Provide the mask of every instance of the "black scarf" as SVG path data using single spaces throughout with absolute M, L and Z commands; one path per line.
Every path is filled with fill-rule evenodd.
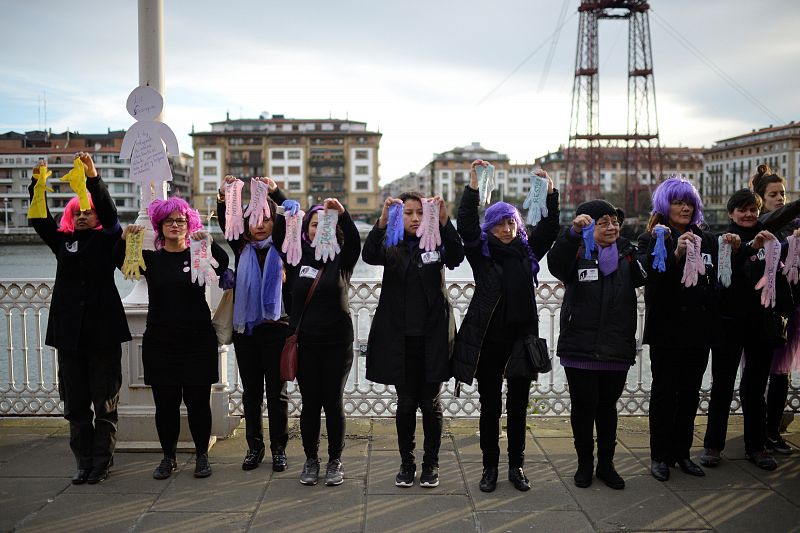
M 501 299 L 494 313 L 492 322 L 506 326 L 527 324 L 536 319 L 536 313 L 534 301 L 533 282 L 527 251 L 518 236 L 506 246 L 491 234 L 487 236 L 490 255 L 494 262 L 502 268 L 502 292 Z

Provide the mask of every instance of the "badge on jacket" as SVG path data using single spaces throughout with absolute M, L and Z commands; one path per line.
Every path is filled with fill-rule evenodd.
M 440 256 L 438 251 L 432 251 L 428 252 L 425 252 L 421 254 L 422 263 L 426 265 L 439 262 Z
M 73 253 L 77 253 L 78 249 L 78 241 L 73 241 L 75 242 L 67 242 L 65 243 L 65 247 L 67 251 Z
M 714 267 L 711 255 L 707 253 L 701 253 L 704 265 Z
M 299 273 L 299 277 L 314 279 L 318 275 L 318 270 L 310 266 L 301 266 Z
M 599 278 L 599 272 L 598 268 L 588 268 L 584 269 L 578 269 L 578 281 L 583 282 L 597 281 Z

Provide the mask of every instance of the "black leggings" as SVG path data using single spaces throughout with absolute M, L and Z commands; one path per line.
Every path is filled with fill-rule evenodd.
M 270 449 L 272 453 L 284 452 L 288 439 L 288 404 L 287 383 L 280 379 L 280 357 L 288 329 L 286 325 L 269 323 L 260 325 L 254 328 L 252 335 L 234 334 L 233 342 L 243 390 L 242 401 L 246 426 L 246 439 L 250 450 L 258 450 L 264 448 L 263 422 L 262 410 L 265 388 L 268 413 Z
M 565 371 L 568 382 L 571 405 L 570 420 L 574 438 L 574 444 L 580 462 L 588 462 L 592 461 L 594 445 L 593 430 L 596 425 L 598 456 L 601 461 L 609 461 L 613 458 L 616 442 L 616 432 L 618 419 L 617 404 L 626 383 L 627 371 L 588 370 L 565 367 Z
M 779 436 L 781 422 L 786 404 L 789 388 L 789 374 L 770 374 L 767 392 L 766 419 L 766 428 L 767 436 L 774 439 Z
M 765 447 L 767 415 L 767 408 L 764 395 L 766 391 L 773 354 L 773 348 L 758 346 L 757 348 L 745 352 L 745 362 L 740 383 L 740 392 L 744 422 L 744 431 L 745 451 L 749 454 L 754 454 L 763 451 Z
M 181 399 L 186 404 L 188 423 L 193 439 L 197 456 L 207 453 L 211 430 L 212 418 L 210 404 L 210 398 L 211 384 L 206 385 L 152 385 L 152 392 L 156 410 L 155 419 L 156 427 L 164 456 L 175 458 L 180 431 L 180 409 Z
M 485 342 L 482 347 L 476 374 L 481 407 L 479 424 L 480 434 L 480 444 L 482 452 L 484 468 L 498 466 L 500 453 L 499 444 L 499 422 L 502 412 L 502 390 L 504 371 L 512 350 L 512 343 L 497 343 Z M 507 415 L 508 459 L 510 468 L 523 466 L 526 435 L 526 417 L 531 379 L 521 378 L 508 378 L 507 383 L 506 406 Z
M 425 381 L 425 348 L 424 337 L 405 337 L 405 384 L 396 385 L 397 397 L 396 425 L 399 449 L 403 464 L 414 464 L 416 414 L 418 407 L 422 413 L 424 437 L 424 449 L 423 464 L 435 467 L 440 466 L 438 461 L 442 430 L 442 405 L 440 399 L 441 383 L 430 383 Z
M 329 460 L 340 459 L 344 444 L 345 427 L 346 423 L 343 405 L 343 393 L 353 360 L 352 343 L 328 345 L 315 345 L 299 342 L 297 378 L 302 400 L 302 409 L 300 417 L 301 438 L 307 459 L 317 458 L 320 440 L 321 410 L 325 410 Z

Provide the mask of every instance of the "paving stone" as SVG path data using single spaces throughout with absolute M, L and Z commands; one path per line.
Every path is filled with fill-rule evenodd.
M 268 531 L 300 533 L 341 532 L 361 531 L 364 513 L 365 499 L 365 488 L 363 480 L 357 483 L 347 480 L 340 486 L 328 487 L 321 484 L 316 486 L 304 486 L 295 480 L 279 479 L 270 483 L 256 512 L 251 527 L 251 531 Z
M 381 495 L 372 496 L 368 499 L 365 531 L 379 533 L 406 533 L 410 531 L 443 532 L 447 533 L 477 531 L 474 515 L 467 496 L 456 495 L 422 494 L 405 494 L 401 496 Z
M 467 491 L 462 473 L 456 460 L 455 454 L 451 452 L 440 452 L 439 462 L 440 466 L 439 474 L 440 478 L 440 486 L 428 488 L 419 486 L 419 477 L 422 471 L 421 457 L 418 456 L 415 483 L 413 487 L 396 487 L 394 481 L 400 466 L 400 459 L 399 454 L 390 452 L 373 452 L 370 457 L 369 472 L 367 486 L 367 495 L 411 495 L 417 493 L 432 494 L 460 494 L 465 495 Z
M 28 519 L 15 530 L 19 532 L 60 532 L 70 531 L 93 532 L 121 532 L 131 530 L 140 517 L 153 503 L 154 495 L 140 494 L 105 494 L 101 497 L 85 494 L 62 494 Z
M 482 453 L 480 447 L 480 438 L 478 434 L 474 433 L 468 435 L 453 435 L 454 446 L 458 449 L 459 458 L 463 462 L 475 462 L 482 463 Z M 526 438 L 525 462 L 542 462 L 547 461 L 542 449 L 537 443 L 537 439 L 532 438 L 529 431 Z M 507 453 L 507 439 L 504 432 L 502 432 L 499 440 L 500 454 L 499 460 L 500 464 L 504 464 L 508 462 Z
M 0 531 L 9 531 L 27 516 L 41 509 L 65 491 L 70 484 L 69 479 L 35 478 L 14 478 L 0 477 Z
M 116 453 L 115 458 L 115 464 L 111 469 L 109 477 L 103 482 L 93 485 L 85 484 L 68 486 L 67 493 L 72 494 L 81 494 L 98 495 L 115 493 L 120 494 L 132 494 L 141 493 L 158 494 L 164 491 L 170 484 L 170 480 L 155 480 L 152 476 L 153 471 L 162 459 L 163 454 L 143 453 Z M 173 477 L 184 471 L 193 472 L 195 464 L 193 454 L 177 454 L 178 470 Z
M 797 531 L 800 527 L 800 509 L 779 495 L 767 490 L 754 490 L 741 489 L 737 490 L 720 490 L 712 492 L 696 491 L 679 491 L 679 496 L 689 503 L 716 531 L 723 532 L 784 531 Z
M 582 512 L 578 511 L 558 511 L 536 512 L 486 512 L 478 511 L 477 516 L 482 527 L 481 531 L 488 533 L 514 533 L 526 531 L 534 531 L 538 532 L 545 531 L 568 531 L 572 533 L 587 532 L 594 532 L 593 528 Z
M 37 477 L 70 478 L 75 473 L 76 465 L 74 456 L 69 448 L 68 439 L 64 438 L 51 438 L 43 437 L 38 440 L 26 442 L 22 449 L 23 453 L 12 457 L 0 467 L 0 476 L 7 477 Z
M 170 532 L 189 532 L 194 533 L 228 531 L 246 531 L 250 522 L 251 514 L 247 513 L 211 513 L 207 512 L 199 513 L 177 512 L 145 512 L 133 529 L 134 532 L 151 532 L 155 531 Z

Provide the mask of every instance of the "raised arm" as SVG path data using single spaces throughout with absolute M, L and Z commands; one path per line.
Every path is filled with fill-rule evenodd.
M 344 233 L 344 243 L 341 250 L 342 257 L 341 264 L 343 269 L 350 271 L 354 269 L 361 252 L 361 244 L 359 232 L 348 212 L 345 210 L 339 214 L 337 223 Z
M 384 246 L 384 241 L 386 233 L 385 225 L 382 229 L 377 222 L 369 233 L 365 241 L 362 252 L 362 258 L 365 263 L 372 265 L 385 265 L 386 250 Z
M 463 240 L 465 246 L 478 246 L 481 232 L 480 228 L 478 208 L 479 204 L 479 196 L 476 166 L 485 166 L 485 162 L 481 160 L 472 161 L 470 173 L 471 176 L 469 184 L 465 186 L 462 196 L 457 215 L 457 229 Z
M 781 207 L 760 216 L 759 220 L 767 231 L 774 233 L 781 229 L 800 215 L 800 200 L 796 200 Z
M 46 218 L 28 218 L 29 226 L 33 227 L 36 232 L 53 253 L 57 253 L 59 247 L 63 241 L 62 235 L 57 231 L 58 227 L 47 205 L 46 194 L 46 190 L 43 190 L 45 209 L 46 207 Z M 32 178 L 28 189 L 31 202 L 33 201 L 34 193 L 34 189 L 36 185 L 36 179 Z M 40 165 L 37 164 L 33 170 L 33 174 L 38 173 Z

